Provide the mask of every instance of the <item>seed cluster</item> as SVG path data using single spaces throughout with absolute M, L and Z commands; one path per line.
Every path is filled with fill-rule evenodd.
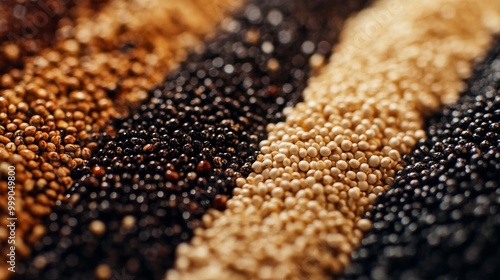
M 59 1 L 51 0 L 29 1 L 16 0 L 12 1 L 4 1 L 0 7 L 0 68 L 2 72 L 8 69 L 21 66 L 23 58 L 27 55 L 33 55 L 54 41 L 55 33 L 59 21 L 72 21 L 77 18 L 81 18 L 97 10 L 106 0 L 95 0 L 79 1 L 79 3 L 75 8 L 75 1 Z
M 361 7 L 361 1 L 351 2 L 348 6 L 342 1 L 281 1 L 257 1 L 246 6 L 235 17 L 224 21 L 222 30 L 215 39 L 207 44 L 205 52 L 194 52 L 180 68 L 169 75 L 163 86 L 151 91 L 149 99 L 128 117 L 117 120 L 114 124 L 116 135 L 104 135 L 99 140 L 96 154 L 89 159 L 89 163 L 75 169 L 75 183 L 68 201 L 61 203 L 45 221 L 49 227 L 48 234 L 34 248 L 34 253 L 27 268 L 20 265 L 17 275 L 22 278 L 106 279 L 123 268 L 125 273 L 139 279 L 160 279 L 173 264 L 175 249 L 179 243 L 190 239 L 202 216 L 209 207 L 223 209 L 237 179 L 248 175 L 258 152 L 258 142 L 265 138 L 265 125 L 270 121 L 282 119 L 281 109 L 298 102 L 310 69 L 309 60 L 314 57 L 314 65 L 319 65 L 324 57 L 328 56 L 344 18 L 352 11 Z M 331 32 L 323 32 L 326 26 Z
M 409 1 L 381 1 L 377 6 L 362 12 L 347 27 L 330 63 L 319 76 L 312 78 L 304 94 L 305 101 L 286 112 L 286 122 L 268 125 L 268 139 L 260 142 L 261 152 L 252 166 L 254 171 L 246 179 L 238 178 L 233 198 L 227 202 L 227 210 L 223 212 L 212 210 L 202 218 L 207 229 L 197 229 L 191 243 L 178 245 L 176 269 L 167 274 L 167 279 L 326 279 L 328 272 L 338 273 L 349 264 L 349 254 L 360 243 L 363 233 L 371 228 L 371 221 L 362 217 L 376 200 L 378 194 L 383 193 L 393 182 L 396 172 L 401 169 L 401 155 L 409 153 L 417 141 L 425 137 L 422 118 L 425 114 L 454 99 L 462 86 L 461 79 L 469 74 L 470 61 L 481 54 L 490 41 L 490 33 L 500 17 L 496 4 L 470 1 L 452 2 L 426 0 L 413 4 Z M 391 20 L 377 29 L 366 40 L 369 51 L 360 48 L 359 29 L 379 23 L 373 16 L 390 11 Z
M 437 116 L 431 120 L 428 130 L 429 139 L 419 143 L 415 151 L 403 159 L 409 164 L 396 176 L 394 187 L 383 195 L 369 217 L 373 220 L 374 228 L 363 240 L 361 247 L 352 254 L 353 264 L 348 268 L 344 279 L 494 279 L 500 275 L 500 182 L 499 170 L 500 162 L 500 38 L 496 38 L 496 43 L 485 61 L 478 65 L 468 87 L 456 104 L 447 107 Z
M 165 72 L 184 56 L 185 48 L 196 43 L 196 38 L 209 31 L 216 23 L 221 14 L 230 5 L 223 5 L 226 0 L 212 1 L 212 6 L 202 4 L 200 0 L 186 1 L 182 5 L 176 1 L 129 1 L 125 3 L 117 0 L 111 2 L 90 20 L 77 20 L 75 26 L 69 22 L 61 23 L 57 33 L 59 39 L 54 46 L 43 50 L 36 55 L 23 58 L 23 67 L 12 69 L 0 77 L 0 148 L 1 172 L 6 172 L 9 165 L 16 166 L 16 213 L 18 221 L 16 249 L 19 256 L 29 255 L 28 243 L 32 243 L 45 233 L 44 225 L 38 225 L 39 218 L 48 215 L 56 200 L 64 199 L 64 194 L 73 182 L 69 172 L 90 158 L 91 152 L 96 145 L 91 138 L 105 126 L 106 121 L 119 115 L 129 105 L 143 98 L 149 88 L 162 79 Z M 7 187 L 6 176 L 0 180 L 0 218 L 2 225 L 7 222 Z M 7 230 L 3 225 L 0 229 L 0 241 L 2 249 L 7 248 Z

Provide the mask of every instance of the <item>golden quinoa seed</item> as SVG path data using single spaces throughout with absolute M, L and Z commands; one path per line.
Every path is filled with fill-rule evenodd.
M 95 277 L 100 280 L 106 280 L 111 278 L 112 274 L 111 270 L 109 266 L 105 264 L 102 264 L 98 266 L 97 267 L 95 270 Z
M 102 235 L 106 230 L 105 224 L 102 221 L 96 220 L 92 222 L 91 222 L 89 226 L 89 230 L 96 235 Z
M 461 1 L 433 0 L 414 1 L 382 0 L 352 19 L 347 25 L 331 60 L 309 84 L 304 93 L 304 101 L 292 109 L 286 110 L 287 121 L 268 126 L 268 139 L 261 143 L 262 151 L 273 151 L 273 147 L 287 147 L 279 161 L 274 159 L 271 165 L 263 165 L 264 157 L 259 157 L 254 169 L 245 182 L 240 181 L 224 213 L 212 209 L 204 218 L 206 228 L 197 230 L 192 244 L 179 247 L 177 267 L 166 275 L 170 279 L 329 279 L 331 273 L 339 273 L 348 265 L 350 252 L 358 246 L 363 234 L 371 228 L 371 221 L 362 218 L 365 212 L 370 210 L 378 194 L 388 189 L 401 165 L 401 156 L 410 152 L 417 141 L 426 136 L 422 129 L 424 116 L 439 108 L 442 104 L 454 101 L 463 86 L 462 80 L 469 75 L 472 60 L 481 56 L 490 43 L 492 33 L 500 29 L 500 5 L 495 1 L 465 0 Z M 392 13 L 381 22 L 374 15 Z M 368 34 L 362 30 L 367 26 L 374 26 Z M 272 169 L 277 169 L 279 176 L 270 176 Z
M 31 56 L 24 56 L 21 65 L 0 74 L 0 160 L 16 167 L 16 198 L 18 225 L 16 229 L 16 252 L 21 258 L 30 254 L 29 245 L 41 237 L 34 230 L 41 217 L 48 215 L 56 201 L 65 199 L 64 194 L 72 183 L 70 172 L 89 158 L 96 145 L 93 141 L 99 132 L 114 133 L 104 125 L 111 119 L 127 113 L 128 108 L 140 102 L 153 85 L 163 80 L 165 73 L 185 56 L 187 48 L 199 43 L 202 36 L 211 31 L 227 11 L 236 6 L 226 0 L 211 1 L 209 5 L 202 0 L 179 1 L 148 1 L 134 0 L 130 1 L 112 0 L 95 13 L 76 21 L 62 20 L 57 31 L 55 43 Z M 0 182 L 1 220 L 6 223 L 7 182 L 2 175 Z M 0 228 L 0 242 L 3 254 L 7 239 L 5 227 Z M 107 170 L 97 167 L 94 171 L 97 176 L 104 176 Z

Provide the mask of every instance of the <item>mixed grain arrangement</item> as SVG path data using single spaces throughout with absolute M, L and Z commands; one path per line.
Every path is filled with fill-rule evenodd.
M 56 207 L 44 223 L 50 226 L 42 244 L 35 246 L 29 267 L 19 273 L 24 278 L 47 278 L 82 279 L 92 277 L 107 279 L 116 271 L 123 271 L 137 279 L 160 279 L 173 264 L 176 245 L 190 239 L 194 228 L 199 226 L 201 217 L 209 207 L 225 209 L 225 202 L 235 186 L 235 180 L 247 176 L 256 157 L 259 141 L 265 139 L 265 124 L 282 119 L 281 109 L 298 102 L 311 68 L 309 60 L 314 57 L 317 65 L 329 54 L 343 21 L 349 13 L 361 7 L 362 0 L 341 6 L 339 1 L 298 1 L 287 4 L 283 1 L 249 3 L 233 18 L 227 18 L 215 39 L 207 43 L 204 52 L 195 52 L 176 70 L 169 75 L 163 85 L 150 91 L 148 100 L 127 117 L 114 121 L 116 135 L 105 135 L 97 141 L 96 154 L 88 160 L 89 164 L 76 168 L 74 173 L 75 183 L 69 200 Z M 325 26 L 331 29 L 329 33 L 320 32 Z
M 408 165 L 395 179 L 394 186 L 382 196 L 369 217 L 374 222 L 374 227 L 363 240 L 359 249 L 353 252 L 353 263 L 342 279 L 495 279 L 500 273 L 500 250 L 500 177 L 498 172 L 500 162 L 500 38 L 496 38 L 494 47 L 483 63 L 478 64 L 466 90 L 455 104 L 444 108 L 437 116 L 432 118 L 427 129 L 428 139 L 418 143 L 417 148 L 404 159 Z
M 472 71 L 472 62 L 481 58 L 491 44 L 492 34 L 500 30 L 500 5 L 492 0 L 379 0 L 343 25 L 346 18 L 369 1 L 285 0 L 202 1 L 122 0 L 39 1 L 15 0 L 0 3 L 0 222 L 0 253 L 6 254 L 8 237 L 14 233 L 7 228 L 8 171 L 15 167 L 16 228 L 14 232 L 17 261 L 14 274 L 0 264 L 0 279 L 264 279 L 363 279 L 494 278 L 498 273 L 498 168 L 498 43 L 484 62 L 478 65 L 461 98 L 457 99 Z M 200 45 L 207 33 L 216 35 Z
M 57 30 L 58 39 L 54 46 L 44 49 L 32 56 L 24 57 L 22 66 L 8 71 L 0 77 L 0 146 L 1 172 L 6 174 L 9 164 L 16 167 L 16 214 L 18 221 L 16 232 L 18 256 L 29 255 L 29 246 L 43 235 L 47 228 L 38 222 L 41 217 L 48 215 L 57 200 L 64 200 L 64 194 L 73 183 L 70 172 L 89 158 L 96 144 L 91 141 L 95 134 L 104 129 L 107 120 L 126 113 L 128 107 L 132 106 L 146 95 L 147 90 L 162 79 L 168 69 L 185 56 L 187 47 L 192 46 L 220 20 L 225 9 L 232 8 L 223 1 L 216 1 L 212 6 L 202 7 L 198 1 L 187 2 L 182 5 L 176 2 L 155 1 L 146 3 L 142 1 L 113 1 L 99 11 L 91 20 L 68 22 Z M 7 223 L 7 182 L 2 180 L 0 186 L 1 224 Z M 2 251 L 7 248 L 7 229 L 2 225 L 0 232 Z M 126 15 L 127 21 L 119 20 Z M 197 15 L 191 19 L 188 15 Z
M 495 3 L 466 1 L 447 3 L 447 9 L 443 9 L 443 2 L 430 0 L 420 2 L 416 5 L 409 2 L 382 1 L 372 8 L 363 11 L 347 25 L 330 62 L 320 75 L 311 79 L 304 93 L 304 101 L 288 111 L 285 122 L 268 125 L 268 139 L 261 142 L 261 153 L 251 167 L 255 170 L 246 178 L 238 178 L 233 198 L 228 201 L 226 212 L 211 211 L 203 218 L 205 229 L 197 229 L 191 244 L 181 244 L 178 248 L 175 270 L 168 273 L 168 279 L 327 279 L 328 273 L 339 273 L 348 265 L 350 253 L 360 242 L 364 232 L 370 229 L 371 221 L 362 217 L 376 201 L 377 194 L 382 193 L 392 185 L 396 172 L 402 168 L 401 155 L 409 153 L 417 141 L 424 138 L 423 117 L 436 109 L 445 102 L 453 101 L 462 87 L 462 79 L 469 75 L 471 60 L 481 55 L 490 43 L 491 34 L 500 18 L 500 8 Z M 373 15 L 392 9 L 392 22 L 376 30 L 366 40 L 369 52 L 359 48 L 358 30 L 374 21 Z M 455 15 L 451 20 L 448 13 Z
M 65 24 L 86 18 L 92 13 L 99 9 L 108 0 L 84 0 L 75 5 L 75 1 L 64 1 L 46 0 L 32 1 L 15 0 L 11 1 L 2 1 L 2 5 L 0 5 L 0 73 L 3 74 L 9 69 L 22 66 L 24 57 L 35 54 L 55 41 L 57 27 L 59 23 Z

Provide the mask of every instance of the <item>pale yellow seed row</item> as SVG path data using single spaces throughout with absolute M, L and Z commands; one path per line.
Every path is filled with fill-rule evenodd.
M 402 168 L 401 157 L 412 149 L 418 140 L 424 138 L 423 124 L 424 116 L 432 112 L 444 103 L 454 101 L 463 86 L 462 79 L 470 74 L 471 62 L 482 55 L 491 41 L 491 36 L 500 26 L 500 5 L 495 1 L 460 0 L 452 1 L 423 0 L 419 1 L 384 0 L 361 13 L 349 22 L 330 62 L 319 75 L 312 79 L 304 93 L 305 101 L 286 111 L 286 122 L 268 125 L 269 138 L 261 143 L 261 154 L 252 166 L 254 170 L 246 179 L 238 179 L 233 198 L 228 201 L 228 208 L 225 212 L 211 211 L 202 218 L 206 228 L 196 230 L 192 243 L 178 246 L 176 269 L 167 273 L 168 279 L 328 279 L 332 273 L 340 273 L 349 263 L 349 254 L 360 242 L 364 232 L 371 228 L 371 221 L 362 218 L 376 200 L 378 194 L 389 188 L 397 171 Z

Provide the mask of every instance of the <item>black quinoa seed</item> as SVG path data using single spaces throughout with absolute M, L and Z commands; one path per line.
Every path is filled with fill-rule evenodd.
M 223 209 L 237 178 L 248 175 L 258 152 L 258 142 L 266 138 L 266 124 L 284 119 L 281 109 L 299 102 L 310 71 L 309 58 L 316 54 L 327 58 L 343 22 L 352 11 L 361 8 L 363 1 L 295 0 L 256 1 L 245 6 L 234 19 L 226 21 L 215 40 L 207 44 L 204 51 L 191 54 L 181 67 L 169 75 L 162 86 L 150 91 L 149 100 L 127 118 L 115 121 L 116 136 L 112 137 L 104 133 L 98 141 L 99 146 L 91 159 L 73 173 L 75 184 L 68 193 L 72 195 L 67 202 L 60 203 L 45 221 L 50 231 L 34 248 L 30 260 L 19 265 L 15 279 L 92 279 L 98 276 L 129 276 L 135 279 L 160 279 L 173 264 L 176 245 L 190 239 L 202 216 L 210 208 Z
M 441 113 L 430 121 L 427 131 L 429 140 L 420 142 L 415 151 L 404 159 L 408 165 L 398 174 L 393 187 L 382 196 L 374 211 L 370 216 L 373 221 L 373 230 L 362 240 L 362 244 L 352 255 L 353 262 L 341 279 L 500 279 L 500 91 L 500 36 L 486 59 L 476 66 L 473 77 L 468 82 L 468 88 L 454 105 L 444 108 Z

